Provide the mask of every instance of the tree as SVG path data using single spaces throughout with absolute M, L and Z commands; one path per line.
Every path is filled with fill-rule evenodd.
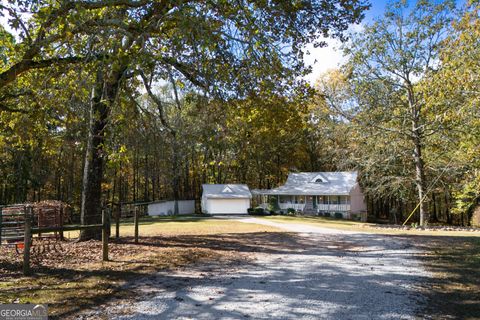
M 480 161 L 478 157 L 480 141 L 480 121 L 479 112 L 480 80 L 479 76 L 480 62 L 480 4 L 476 2 L 467 3 L 461 14 L 460 19 L 454 23 L 454 29 L 443 42 L 440 51 L 440 66 L 437 71 L 433 72 L 425 84 L 425 92 L 429 109 L 436 110 L 440 109 L 445 110 L 442 115 L 442 124 L 449 129 L 448 139 L 443 138 L 437 144 L 444 146 L 442 152 L 448 160 L 444 160 L 450 164 L 448 174 L 456 178 L 450 182 L 448 189 L 453 193 L 454 201 L 452 211 L 463 218 L 464 214 L 470 215 L 480 195 Z M 466 222 L 470 222 L 469 216 Z
M 150 75 L 155 73 L 155 81 L 172 78 L 181 85 L 192 84 L 208 95 L 226 98 L 242 96 L 261 87 L 274 91 L 290 93 L 299 83 L 295 80 L 306 71 L 302 60 L 304 44 L 324 45 L 318 36 L 327 35 L 341 37 L 349 24 L 360 21 L 367 6 L 363 1 L 311 1 L 295 2 L 285 1 L 263 2 L 145 1 L 139 0 L 85 1 L 37 2 L 12 1 L 7 5 L 1 5 L 0 9 L 11 17 L 10 24 L 18 33 L 18 41 L 0 74 L 0 90 L 10 90 L 23 75 L 42 68 L 57 67 L 61 70 L 66 63 L 86 63 L 91 67 L 90 71 L 94 76 L 90 107 L 91 120 L 86 151 L 82 201 L 82 222 L 93 223 L 99 220 L 101 184 L 104 177 L 105 153 L 105 134 L 111 113 L 123 88 L 130 82 L 135 82 L 139 69 Z M 82 233 L 82 239 L 92 238 L 93 234 Z M 23 15 L 18 12 L 30 12 L 32 17 Z
M 438 66 L 438 47 L 449 28 L 454 5 L 450 0 L 436 4 L 423 0 L 419 0 L 411 9 L 405 1 L 397 1 L 391 5 L 382 18 L 367 26 L 361 33 L 357 33 L 345 48 L 345 54 L 350 58 L 345 68 L 357 98 L 356 105 L 356 121 L 367 126 L 371 125 L 384 132 L 395 133 L 399 139 L 406 139 L 411 147 L 412 153 L 411 159 L 415 170 L 414 179 L 417 190 L 421 226 L 425 225 L 428 220 L 426 201 L 427 193 L 427 182 L 425 168 L 424 150 L 428 137 L 437 133 L 441 128 L 436 121 L 426 116 L 424 93 L 419 88 L 419 82 L 432 70 Z

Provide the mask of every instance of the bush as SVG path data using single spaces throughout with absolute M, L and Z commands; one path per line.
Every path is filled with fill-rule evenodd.
M 291 208 L 289 208 L 288 207 L 287 212 L 290 216 L 290 214 L 295 214 L 296 210 L 295 212 L 295 209 Z
M 270 196 L 268 200 L 268 209 L 274 211 L 278 210 L 280 209 L 278 203 L 278 201 L 275 195 L 275 197 Z
M 361 221 L 361 215 L 359 214 L 351 214 L 351 219 L 355 221 Z
M 343 214 L 339 212 L 336 212 L 334 215 L 336 219 L 343 219 Z
M 265 213 L 265 212 L 264 208 L 260 207 L 258 207 L 254 209 L 254 213 L 257 215 L 264 215 Z
M 324 215 L 326 217 L 330 217 L 331 216 L 329 212 L 325 212 Z
M 253 215 L 255 213 L 255 209 L 253 208 L 248 208 L 247 211 L 248 214 Z

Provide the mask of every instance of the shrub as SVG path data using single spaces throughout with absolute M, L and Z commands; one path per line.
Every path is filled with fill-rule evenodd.
M 332 215 L 328 212 L 325 212 L 324 215 L 325 217 L 329 217 Z
M 268 200 L 268 209 L 271 210 L 275 211 L 280 209 L 278 205 L 278 201 L 275 195 L 274 197 L 270 196 Z
M 295 214 L 296 210 L 295 212 L 295 209 L 291 208 L 288 208 L 287 211 L 288 214 Z
M 343 219 L 343 214 L 339 212 L 336 212 L 334 215 L 336 219 Z
M 247 213 L 251 215 L 255 213 L 255 209 L 253 208 L 248 208 L 247 211 Z
M 264 208 L 260 207 L 258 207 L 254 209 L 254 213 L 257 215 L 264 215 L 265 213 L 265 212 Z
M 359 214 L 351 214 L 351 219 L 357 221 L 361 221 L 361 215 Z

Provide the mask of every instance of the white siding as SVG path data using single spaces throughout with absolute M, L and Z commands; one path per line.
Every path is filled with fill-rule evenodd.
M 203 199 L 202 204 L 203 204 L 202 209 L 204 213 L 213 214 L 247 214 L 247 210 L 250 206 L 250 199 L 246 198 L 238 199 L 215 199 L 209 198 L 207 199 Z
M 152 216 L 159 215 L 173 215 L 174 211 L 175 201 L 166 201 L 162 202 L 152 203 L 148 205 L 148 215 Z M 179 214 L 195 214 L 195 200 L 178 200 L 178 206 Z

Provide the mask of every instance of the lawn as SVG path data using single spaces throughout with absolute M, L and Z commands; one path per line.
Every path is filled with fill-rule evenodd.
M 423 230 L 412 228 L 408 230 L 402 229 L 377 228 L 376 224 L 332 218 L 317 216 L 266 216 L 261 218 L 271 221 L 283 223 L 293 223 L 306 224 L 320 227 L 351 231 L 364 232 L 391 235 L 409 235 L 430 236 L 463 237 L 480 237 L 480 232 L 458 231 Z
M 200 235 L 231 233 L 248 233 L 274 229 L 278 232 L 278 229 L 259 225 L 250 226 L 247 224 L 216 218 L 196 216 L 187 216 L 167 217 L 158 216 L 154 217 L 145 217 L 140 220 L 139 224 L 140 236 L 157 236 Z M 121 236 L 134 236 L 134 225 L 132 220 L 121 222 L 120 233 Z M 115 235 L 115 226 L 112 224 L 112 235 Z
M 273 227 L 213 219 L 200 219 L 193 217 L 181 218 L 146 218 L 140 224 L 140 244 L 133 244 L 133 222 L 122 222 L 120 239 L 112 242 L 109 246 L 111 262 L 101 262 L 101 241 L 90 241 L 78 243 L 71 241 L 47 245 L 49 241 L 34 240 L 34 247 L 32 251 L 32 264 L 34 275 L 30 277 L 21 276 L 21 256 L 16 254 L 12 248 L 0 247 L 0 303 L 45 303 L 49 305 L 49 313 L 55 318 L 67 318 L 82 310 L 93 308 L 100 303 L 115 299 L 127 298 L 132 293 L 124 288 L 133 280 L 151 275 L 162 270 L 174 269 L 200 263 L 212 263 L 233 264 L 250 260 L 251 253 L 246 250 L 240 252 L 236 249 L 265 234 L 277 234 L 279 230 Z M 251 233 L 248 237 L 244 233 Z

